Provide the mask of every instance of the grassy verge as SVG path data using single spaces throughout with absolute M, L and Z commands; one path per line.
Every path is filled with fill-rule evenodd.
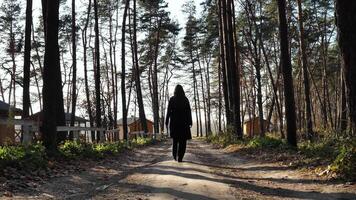
M 20 169 L 32 170 L 36 170 L 40 168 L 46 168 L 52 159 L 62 160 L 91 159 L 101 159 L 107 156 L 116 155 L 126 149 L 130 149 L 155 143 L 157 141 L 150 138 L 139 138 L 126 142 L 122 142 L 106 143 L 92 144 L 84 143 L 73 141 L 68 141 L 59 146 L 59 153 L 58 157 L 50 159 L 47 155 L 44 147 L 41 143 L 35 144 L 25 147 L 21 145 L 17 146 L 0 146 L 0 169 L 3 169 L 7 167 L 12 167 Z
M 346 180 L 356 181 L 356 139 L 324 138 L 312 143 L 303 141 L 298 144 L 298 148 L 291 147 L 283 140 L 269 136 L 254 138 L 247 138 L 243 140 L 237 140 L 235 137 L 228 133 L 222 133 L 224 134 L 209 136 L 206 141 L 231 152 L 238 152 L 242 154 L 256 159 L 270 161 L 281 162 L 290 166 L 298 168 L 312 169 L 321 174 L 326 174 L 334 176 L 332 177 L 342 178 Z

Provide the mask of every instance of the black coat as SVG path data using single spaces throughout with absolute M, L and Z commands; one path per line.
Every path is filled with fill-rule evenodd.
M 192 121 L 191 110 L 189 101 L 185 96 L 183 97 L 176 97 L 174 96 L 170 98 L 167 111 L 166 121 L 166 125 L 167 127 L 169 122 L 170 136 L 171 138 L 183 140 L 187 140 L 192 138 L 190 128 L 192 125 Z

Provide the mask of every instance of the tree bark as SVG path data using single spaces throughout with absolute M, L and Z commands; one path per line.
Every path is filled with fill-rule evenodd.
M 102 126 L 101 115 L 101 91 L 100 86 L 101 88 L 100 77 L 100 55 L 99 36 L 99 28 L 98 13 L 98 9 L 97 0 L 94 0 L 94 11 L 95 25 L 94 30 L 95 28 L 95 93 L 96 105 L 95 103 L 96 113 L 95 117 L 96 119 L 96 127 L 100 128 Z M 100 134 L 101 133 L 97 132 L 97 142 L 99 142 L 100 138 Z
M 48 152 L 52 152 L 57 150 L 57 145 L 65 139 L 65 134 L 54 134 L 57 132 L 56 127 L 65 125 L 65 120 L 63 102 L 63 98 L 61 74 L 59 54 L 58 36 L 59 18 L 59 0 L 51 0 L 46 2 L 47 7 L 46 20 L 47 24 L 45 46 L 45 52 L 43 78 L 43 118 L 41 130 L 43 137 L 44 144 Z
M 121 74 L 121 82 L 122 102 L 122 111 L 123 119 L 123 132 L 124 140 L 127 140 L 128 138 L 127 116 L 126 103 L 125 76 L 126 76 L 125 67 L 125 42 L 126 22 L 127 14 L 129 7 L 129 0 L 126 0 L 125 2 L 125 6 L 124 11 L 122 25 L 122 36 L 121 40 L 122 46 L 121 65 L 122 69 Z
M 356 27 L 353 25 L 356 24 L 356 1 L 352 1 L 336 0 L 335 8 L 336 10 L 336 22 L 338 29 L 338 41 L 341 53 L 343 64 L 343 69 L 345 81 L 345 85 L 349 114 L 350 128 L 351 134 L 355 135 L 356 131 L 356 68 L 356 37 L 355 39 L 356 31 Z
M 136 85 L 137 99 L 139 110 L 139 115 L 141 124 L 144 131 L 147 134 L 148 130 L 145 112 L 142 93 L 140 75 L 141 75 L 139 66 L 138 55 L 137 36 L 137 30 L 136 28 L 137 24 L 136 19 L 137 15 L 136 6 L 136 0 L 133 0 L 133 47 L 134 61 L 135 61 L 134 65 L 135 71 L 134 69 L 135 75 L 134 73 Z
M 31 61 L 31 33 L 32 27 L 31 29 L 32 21 L 32 0 L 27 0 L 26 11 L 26 15 L 25 36 L 25 45 L 24 62 L 24 66 L 23 71 L 24 75 L 23 80 L 23 106 L 22 119 L 25 119 L 29 117 L 30 99 L 30 81 Z
M 72 92 L 71 111 L 71 115 L 70 126 L 74 126 L 75 118 L 76 106 L 77 96 L 76 92 L 77 88 L 76 86 L 77 80 L 77 74 L 76 76 L 77 71 L 76 50 L 77 52 L 76 43 L 76 16 L 75 18 L 76 13 L 75 8 L 75 0 L 72 0 L 72 22 L 71 26 L 72 36 L 72 79 Z M 71 140 L 73 140 L 73 132 L 71 132 L 69 137 L 70 137 Z
M 304 32 L 303 17 L 303 13 L 301 0 L 297 0 L 298 6 L 298 12 L 299 32 L 300 47 L 302 66 L 304 84 L 304 88 L 305 108 L 306 130 L 307 132 L 306 134 L 308 139 L 311 141 L 313 138 L 313 126 L 311 112 L 310 88 L 308 72 L 308 64 L 306 52 L 305 36 Z
M 84 80 L 87 105 L 87 110 L 89 117 L 89 119 L 90 127 L 94 127 L 94 123 L 92 111 L 92 106 L 90 97 L 90 93 L 88 81 L 87 59 L 87 30 L 89 22 L 90 17 L 91 5 L 92 0 L 89 0 L 89 2 L 87 10 L 87 16 L 84 27 L 82 31 L 83 51 L 83 55 L 84 75 Z M 95 141 L 95 131 L 91 132 L 91 141 Z
M 287 125 L 287 140 L 289 144 L 293 146 L 297 146 L 296 129 L 296 119 L 295 106 L 294 93 L 293 82 L 292 71 L 291 60 L 289 52 L 288 33 L 288 27 L 286 17 L 286 0 L 277 0 L 278 4 L 279 18 L 279 31 L 280 39 L 281 57 L 282 67 L 284 86 L 285 108 Z

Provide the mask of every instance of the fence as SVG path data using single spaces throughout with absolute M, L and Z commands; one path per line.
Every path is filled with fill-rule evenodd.
M 85 138 L 85 142 L 93 142 L 92 137 L 90 133 L 94 133 L 95 141 L 99 137 L 101 142 L 109 141 L 112 142 L 120 140 L 119 134 L 120 130 L 118 129 L 107 130 L 104 128 L 97 128 L 74 126 L 75 127 L 65 126 L 57 126 L 57 132 L 67 132 L 67 134 L 73 133 L 73 138 L 76 140 L 80 140 L 83 134 Z M 3 124 L 10 126 L 14 126 L 15 133 L 15 143 L 19 143 L 28 144 L 35 140 L 40 139 L 39 126 L 38 122 L 32 120 L 12 119 L 0 119 L 0 125 Z M 152 137 L 156 138 L 165 137 L 164 135 L 148 133 L 141 131 L 137 131 L 129 133 L 129 138 L 146 137 Z
M 0 125 L 14 126 L 14 142 L 17 143 L 29 144 L 34 140 L 39 139 L 40 135 L 39 126 L 38 122 L 32 120 L 12 119 L 0 119 Z M 111 130 L 107 130 L 104 128 L 95 128 L 75 126 L 76 127 L 61 126 L 57 126 L 57 132 L 67 132 L 68 135 L 72 131 L 75 139 L 80 139 L 81 132 L 84 132 L 85 138 L 85 142 L 93 142 L 89 133 L 93 132 L 95 133 L 99 133 L 100 142 L 109 141 L 117 141 L 118 137 L 114 136 L 120 131 L 117 129 Z M 95 139 L 97 139 L 98 134 L 95 134 Z

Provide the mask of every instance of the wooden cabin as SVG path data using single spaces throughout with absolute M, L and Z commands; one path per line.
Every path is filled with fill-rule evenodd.
M 41 127 L 43 119 L 43 113 L 42 111 L 34 114 L 29 117 L 31 120 L 35 121 L 38 127 Z M 88 120 L 85 120 L 87 119 L 81 117 L 75 116 L 74 125 L 75 126 L 77 126 L 86 127 Z M 71 113 L 65 113 L 65 120 L 66 126 L 70 126 L 71 117 Z M 78 139 L 79 138 L 81 137 L 80 131 L 75 131 L 74 134 L 74 138 Z M 41 134 L 42 133 L 38 132 L 37 137 L 37 139 L 39 139 L 41 138 Z M 85 140 L 86 137 L 87 136 L 83 136 Z
M 34 114 L 29 117 L 30 119 L 35 121 L 40 126 L 42 123 L 43 119 L 43 115 L 42 111 Z M 84 118 L 76 116 L 75 117 L 75 125 L 73 126 L 86 126 L 86 123 L 89 121 Z M 68 126 L 70 125 L 71 117 L 71 113 L 65 113 L 65 118 L 66 126 Z
M 251 137 L 258 136 L 260 133 L 260 121 L 259 117 L 255 117 L 253 118 L 248 120 L 244 122 L 243 127 L 243 131 L 244 135 Z M 266 132 L 267 130 L 268 120 L 263 120 L 265 129 Z
M 140 122 L 140 119 L 137 117 L 129 117 L 131 118 L 127 118 L 128 131 L 129 137 L 132 137 L 137 134 L 141 134 L 145 132 L 144 131 Z M 121 141 L 123 138 L 123 123 L 121 118 L 120 120 L 118 120 L 119 138 Z M 148 134 L 151 135 L 153 134 L 153 122 L 147 119 L 146 118 L 146 122 L 148 127 Z
M 12 118 L 13 120 L 15 116 L 21 116 L 23 110 L 15 108 L 6 103 L 2 101 L 0 101 L 0 145 L 6 144 L 10 144 L 15 142 L 15 125 L 10 123 Z

